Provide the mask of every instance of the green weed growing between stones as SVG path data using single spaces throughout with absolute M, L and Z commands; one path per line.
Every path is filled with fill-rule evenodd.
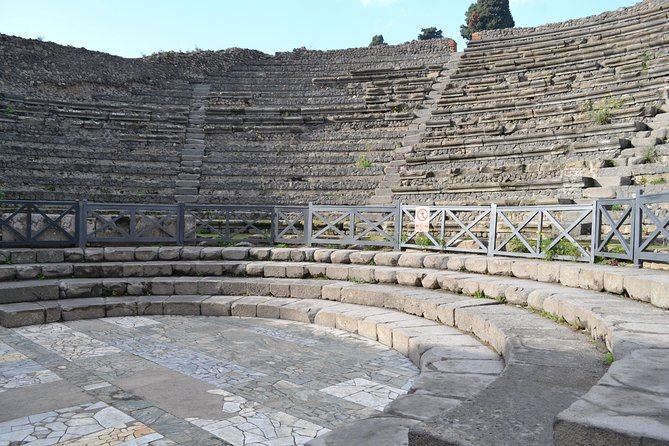
M 356 163 L 356 167 L 363 168 L 370 168 L 373 166 L 373 162 L 365 157 L 364 155 L 361 155 Z
M 615 360 L 614 356 L 610 351 L 606 353 L 604 357 L 604 364 L 608 366 L 612 365 L 612 364 Z
M 657 150 L 655 146 L 654 146 L 646 148 L 642 154 L 641 164 L 649 164 L 654 163 L 657 161 L 658 155 Z

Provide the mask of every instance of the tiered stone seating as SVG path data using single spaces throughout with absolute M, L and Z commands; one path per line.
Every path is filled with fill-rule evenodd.
M 357 333 L 396 348 L 421 366 L 422 373 L 412 392 L 386 408 L 387 416 L 363 420 L 314 440 L 311 444 L 345 443 L 354 438 L 381 439 L 388 444 L 411 444 L 447 443 L 493 444 L 578 444 L 669 444 L 669 426 L 666 422 L 666 396 L 658 392 L 667 387 L 667 285 L 669 278 L 664 272 L 585 264 L 444 254 L 382 252 L 304 248 L 141 247 L 46 250 L 7 250 L 0 252 L 0 313 L 0 322 L 4 327 L 84 318 L 142 314 L 190 314 L 277 317 L 332 326 Z M 505 365 L 501 375 L 494 355 L 474 343 L 452 347 L 455 339 L 465 342 L 466 337 L 453 335 L 448 326 L 473 334 L 503 356 Z M 607 372 L 602 364 L 603 353 L 596 350 L 583 333 L 602 343 L 616 359 Z M 473 373 L 459 396 L 453 383 L 458 367 Z
M 579 201 L 584 187 L 594 186 L 592 178 L 603 160 L 619 157 L 637 131 L 642 130 L 645 122 L 664 107 L 666 81 L 669 65 L 666 48 L 668 24 L 666 3 L 650 3 L 577 21 L 531 29 L 518 29 L 482 33 L 481 40 L 471 41 L 435 106 L 419 139 L 405 157 L 406 164 L 401 173 L 400 184 L 393 188 L 395 195 L 414 201 L 445 203 L 479 201 L 507 201 L 511 203 L 553 200 Z M 599 109 L 601 117 L 598 123 L 594 117 Z
M 341 204 L 366 203 L 382 177 L 383 171 L 406 132 L 414 111 L 424 100 L 435 78 L 449 57 L 449 40 L 433 42 L 415 42 L 399 46 L 322 52 L 298 50 L 291 53 L 282 53 L 237 67 L 218 79 L 213 78 L 205 129 L 207 149 L 204 159 L 200 201 L 214 202 L 287 203 L 307 202 Z
M 11 101 L 14 112 L 0 117 L 0 143 L 4 149 L 0 169 L 7 196 L 28 199 L 88 199 L 102 201 L 138 201 L 141 195 L 146 201 L 161 202 L 174 202 L 175 178 L 178 171 L 181 148 L 183 144 L 188 108 L 182 105 L 150 104 L 132 104 L 132 99 L 96 101 L 64 101 L 15 96 Z

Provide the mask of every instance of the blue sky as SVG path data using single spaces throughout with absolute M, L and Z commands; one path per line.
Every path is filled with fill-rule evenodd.
M 47 41 L 106 52 L 126 57 L 136 57 L 162 50 L 190 51 L 196 48 L 213 50 L 237 47 L 258 49 L 270 54 L 299 47 L 320 50 L 366 46 L 374 34 L 382 34 L 388 44 L 398 44 L 414 39 L 423 27 L 437 26 L 445 35 L 456 39 L 460 50 L 465 46 L 459 35 L 459 27 L 464 21 L 464 13 L 473 0 L 190 0 L 0 0 L 0 33 L 30 38 L 40 37 Z M 517 26 L 532 26 L 586 16 L 635 4 L 635 0 L 510 0 L 511 10 Z

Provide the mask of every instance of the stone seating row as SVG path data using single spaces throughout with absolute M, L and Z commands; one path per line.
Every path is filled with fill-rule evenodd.
M 501 348 L 501 343 L 490 338 L 495 322 L 490 322 L 497 317 L 505 320 L 506 328 L 512 326 L 526 331 L 519 315 L 522 311 L 511 306 L 501 306 L 497 300 L 479 299 L 473 300 L 461 295 L 454 295 L 440 291 L 423 290 L 418 292 L 395 285 L 378 285 L 344 282 L 334 282 L 319 280 L 295 279 L 283 279 L 288 274 L 303 277 L 305 269 L 315 275 L 323 274 L 332 279 L 346 278 L 357 282 L 369 279 L 371 272 L 375 280 L 394 276 L 396 281 L 409 285 L 426 284 L 430 282 L 439 284 L 440 280 L 430 276 L 430 271 L 406 265 L 434 266 L 432 262 L 446 262 L 446 266 L 456 267 L 456 261 L 462 265 L 455 272 L 439 271 L 442 275 L 441 284 L 446 284 L 446 288 L 462 286 L 461 293 L 484 294 L 501 299 L 499 290 L 504 288 L 504 296 L 508 295 L 512 300 L 514 282 L 527 282 L 508 278 L 505 284 L 501 277 L 490 278 L 483 276 L 461 272 L 461 268 L 482 271 L 482 265 L 486 265 L 486 269 L 493 268 L 490 272 L 495 272 L 495 267 L 502 267 L 505 272 L 514 274 L 514 264 L 516 274 L 525 274 L 546 280 L 545 274 L 555 271 L 561 272 L 565 283 L 574 285 L 568 280 L 569 274 L 574 279 L 574 272 L 554 264 L 547 270 L 534 262 L 511 259 L 490 259 L 474 256 L 456 256 L 409 253 L 385 253 L 319 250 L 268 249 L 260 248 L 253 250 L 235 248 L 219 250 L 215 248 L 169 248 L 127 250 L 118 249 L 106 251 L 89 251 L 91 258 L 119 255 L 128 256 L 128 251 L 141 254 L 139 256 L 154 255 L 159 256 L 162 249 L 164 255 L 179 253 L 180 256 L 192 257 L 211 256 L 216 257 L 216 252 L 222 256 L 236 257 L 240 260 L 216 261 L 196 261 L 190 266 L 204 265 L 203 268 L 215 268 L 199 270 L 201 273 L 218 272 L 217 268 L 223 265 L 230 269 L 234 264 L 234 271 L 239 274 L 242 268 L 255 275 L 280 276 L 275 278 L 222 279 L 218 277 L 163 277 L 146 279 L 147 286 L 156 287 L 155 292 L 164 291 L 168 293 L 172 290 L 184 293 L 201 292 L 216 292 L 225 289 L 228 294 L 236 290 L 241 295 L 241 290 L 246 289 L 246 293 L 256 294 L 260 288 L 274 290 L 275 296 L 285 296 L 309 298 L 318 296 L 341 301 L 347 303 L 354 303 L 374 306 L 396 308 L 400 307 L 403 311 L 443 322 L 448 320 L 462 328 L 467 322 L 466 314 L 470 307 L 486 313 L 486 322 L 472 325 L 470 330 L 497 348 Z M 516 295 L 522 295 L 523 291 L 518 291 L 519 287 L 527 292 L 527 304 L 555 318 L 563 318 L 573 324 L 587 327 L 595 337 L 604 338 L 616 356 L 620 358 L 621 368 L 623 359 L 630 355 L 634 355 L 634 361 L 649 361 L 649 357 L 640 354 L 646 347 L 662 348 L 663 337 L 661 328 L 655 328 L 642 334 L 634 325 L 641 326 L 653 321 L 647 328 L 667 317 L 662 311 L 643 308 L 643 304 L 590 292 L 590 297 L 582 293 L 568 292 L 558 285 L 555 290 L 541 284 L 534 285 L 534 289 L 524 287 L 527 283 L 521 283 L 520 287 L 516 286 Z M 75 301 L 83 296 L 95 296 L 97 292 L 106 289 L 107 301 L 111 302 L 115 299 L 123 301 L 120 297 L 140 290 L 137 286 L 143 280 L 135 277 L 131 280 L 115 279 L 72 279 L 64 280 L 59 283 L 66 283 L 64 297 L 58 301 L 61 305 L 70 298 L 70 308 L 78 308 L 78 305 L 88 305 L 83 301 Z M 555 433 L 556 439 L 563 438 L 574 439 L 573 435 L 579 435 L 579 429 L 592 435 L 590 430 L 594 425 L 601 427 L 601 420 L 592 420 L 592 414 L 587 412 L 588 407 L 580 408 L 571 408 L 579 415 L 575 418 L 559 418 Z M 450 438 L 471 431 L 461 426 L 451 431 L 443 431 L 445 425 L 443 418 L 438 422 L 433 420 L 424 426 L 418 425 L 413 428 L 413 436 L 420 439 L 427 435 L 433 438 L 435 432 Z M 375 265 L 359 266 L 349 263 L 303 263 L 298 261 L 313 255 L 315 260 L 358 261 L 369 263 L 371 258 L 375 263 L 401 264 L 406 266 L 391 267 Z M 495 388 L 494 383 L 488 394 L 482 392 L 479 404 L 490 402 L 493 395 L 498 402 L 502 388 Z M 592 268 L 588 265 L 568 265 L 578 271 L 579 283 L 591 283 L 587 272 L 581 277 L 581 267 Z M 593 397 L 601 398 L 608 388 L 598 385 L 589 390 Z M 274 257 L 276 260 L 270 262 L 241 260 L 250 255 L 257 257 Z M 550 321 L 528 313 L 522 313 L 532 317 L 531 327 L 536 330 L 537 319 L 552 326 Z M 466 412 L 474 407 L 480 407 L 474 402 L 467 405 L 462 405 L 455 409 Z M 535 264 L 529 267 L 529 273 L 519 273 L 518 267 L 523 264 Z M 15 257 L 18 261 L 23 254 L 25 261 L 31 254 L 15 250 Z M 515 375 L 508 370 L 509 352 L 506 351 L 508 380 L 513 381 Z M 599 287 L 598 279 L 604 271 L 595 271 L 594 287 Z M 609 408 L 614 411 L 629 410 L 631 407 L 621 407 L 618 401 L 617 406 Z M 636 397 L 649 398 L 648 392 L 638 390 Z M 592 377 L 593 368 L 588 367 L 588 371 L 583 373 L 590 376 L 590 380 L 596 380 L 598 376 Z M 84 256 L 84 252 L 80 252 L 68 251 L 70 256 Z M 37 282 L 40 287 L 49 287 L 53 288 L 53 284 Z M 567 407 L 571 401 L 566 404 L 562 400 L 558 412 Z M 137 296 L 130 299 L 151 299 L 153 296 Z M 136 265 L 128 266 L 128 272 L 137 271 Z M 292 258 L 297 261 L 288 263 L 278 260 Z M 629 426 L 621 430 L 628 436 Z M 627 392 L 631 390 L 623 386 L 619 390 Z M 181 297 L 174 299 L 183 301 L 191 298 Z M 132 281 L 136 288 L 127 288 Z M 560 344 L 565 348 L 565 340 L 561 339 Z M 652 410 L 659 410 L 655 402 Z M 116 289 L 117 297 L 113 295 L 112 289 Z M 17 306 L 36 304 L 9 304 Z M 467 307 L 462 307 L 466 301 L 470 302 Z M 655 350 L 652 355 L 657 355 L 660 350 Z M 641 435 L 636 427 L 635 435 Z M 605 444 L 600 441 L 590 444 Z M 607 282 L 601 276 L 602 284 Z M 121 283 L 127 283 L 123 290 Z M 253 283 L 252 292 L 248 287 Z M 121 265 L 116 265 L 116 273 Z M 246 280 L 246 285 L 238 285 Z M 522 303 L 523 299 L 516 301 L 509 301 Z M 103 304 L 97 301 L 98 308 Z M 535 368 L 532 375 L 537 376 Z M 97 265 L 91 264 L 86 266 L 94 267 Z M 609 431 L 606 435 L 615 435 Z M 557 444 L 569 444 L 565 441 Z M 155 267 L 160 263 L 153 262 Z M 494 263 L 501 260 L 502 264 Z M 545 381 L 540 384 L 545 387 Z M 589 437 L 589 441 L 596 441 Z M 551 334 L 556 329 L 552 328 Z M 587 387 L 592 386 L 592 381 Z M 551 366 L 557 365 L 551 362 Z M 507 391 L 507 403 L 509 398 Z M 608 430 L 611 426 L 605 426 Z M 545 430 L 542 435 L 546 435 Z
M 607 12 L 597 16 L 593 16 L 562 23 L 560 26 L 548 25 L 526 29 L 517 29 L 506 35 L 496 36 L 486 39 L 485 32 L 480 40 L 472 40 L 464 52 L 476 53 L 481 51 L 502 52 L 514 47 L 509 45 L 510 42 L 522 43 L 526 45 L 536 44 L 538 46 L 555 43 L 557 36 L 566 39 L 587 38 L 608 36 L 612 37 L 623 33 L 627 27 L 633 27 L 642 30 L 644 29 L 644 23 L 662 18 L 662 12 L 667 10 L 665 5 L 650 5 L 646 7 L 624 9 L 620 12 Z
M 651 302 L 661 308 L 669 309 L 669 301 L 661 292 L 669 283 L 669 276 L 661 271 L 572 262 L 552 261 L 509 257 L 503 258 L 451 253 L 426 253 L 359 251 L 343 249 L 305 248 L 274 248 L 148 246 L 138 247 L 27 249 L 16 248 L 0 250 L 0 280 L 15 280 L 18 268 L 27 266 L 31 275 L 22 278 L 35 278 L 41 274 L 48 275 L 44 268 L 51 264 L 80 265 L 84 268 L 105 262 L 113 268 L 118 268 L 118 262 L 156 262 L 203 261 L 228 261 L 270 261 L 309 262 L 335 265 L 342 264 L 349 268 L 368 266 L 381 266 L 407 268 L 415 268 L 491 275 L 501 279 L 507 278 L 558 284 L 562 286 L 597 292 L 604 292 L 622 295 L 645 302 Z M 69 269 L 63 274 L 49 277 L 65 277 L 72 274 Z

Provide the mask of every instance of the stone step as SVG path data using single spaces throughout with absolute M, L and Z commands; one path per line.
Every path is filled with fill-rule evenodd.
M 591 199 L 612 199 L 617 197 L 616 188 L 611 186 L 605 187 L 594 187 L 583 189 L 582 193 L 584 198 Z
M 631 176 L 599 176 L 594 178 L 594 183 L 596 187 L 612 187 L 632 184 L 632 180 Z
M 181 187 L 177 186 L 175 190 L 175 195 L 178 196 L 188 195 L 192 196 L 196 196 L 198 193 L 198 187 Z
M 180 190 L 184 190 L 184 188 L 193 188 L 197 190 L 198 186 L 199 187 L 200 183 L 199 179 L 193 180 L 187 180 L 177 179 L 176 182 L 176 187 Z
M 197 203 L 199 198 L 198 195 L 186 195 L 176 194 L 175 197 L 175 201 L 179 203 Z

